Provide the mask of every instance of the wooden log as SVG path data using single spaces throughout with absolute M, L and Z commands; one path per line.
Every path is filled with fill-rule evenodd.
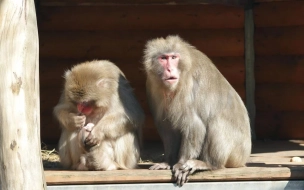
M 41 32 L 39 36 L 40 38 L 40 56 L 43 58 L 57 58 L 92 59 L 109 59 L 109 58 L 122 56 L 127 60 L 132 57 L 136 57 L 140 59 L 143 55 L 143 51 L 146 41 L 158 37 L 164 37 L 170 34 L 178 34 L 187 41 L 211 57 L 214 56 L 244 56 L 244 36 L 243 29 L 194 30 L 173 30 L 141 31 L 143 30 L 129 31 L 111 31 L 89 32 Z
M 256 98 L 257 112 L 262 111 L 304 111 L 304 101 L 300 101 L 303 99 L 304 89 L 304 84 L 299 84 L 277 83 L 269 84 L 265 83 L 267 84 L 257 84 L 256 87 Z
M 303 140 L 294 140 L 292 141 L 253 141 L 253 147 L 251 156 L 247 163 L 247 167 L 241 168 L 231 168 L 213 171 L 203 171 L 190 176 L 190 181 L 198 181 L 202 182 L 207 181 L 245 181 L 282 180 L 294 180 L 298 179 L 303 180 L 304 174 L 303 162 L 301 163 L 289 162 L 290 158 L 294 156 L 304 157 L 304 153 Z M 97 184 L 114 183 L 136 183 L 173 182 L 172 177 L 172 173 L 168 170 L 153 171 L 145 169 L 149 167 L 153 163 L 139 163 L 141 169 L 134 170 L 102 171 L 88 171 L 90 172 L 75 171 L 49 170 L 45 171 L 48 185 L 65 184 L 89 184 L 93 183 Z M 147 143 L 143 152 L 147 157 L 153 151 L 160 154 L 163 153 L 162 143 Z
M 304 56 L 293 55 L 289 56 L 280 56 L 277 55 L 273 56 L 257 56 L 255 64 L 255 70 L 256 82 L 257 84 L 270 83 L 282 83 L 289 84 L 304 83 Z
M 304 41 L 304 26 L 295 26 L 291 27 L 278 27 L 260 28 L 256 28 L 255 31 L 255 49 L 256 55 L 304 55 L 304 50 L 302 42 Z
M 281 2 L 263 3 L 257 4 L 254 8 L 254 13 L 255 27 L 276 27 L 295 26 L 299 26 L 304 25 L 304 19 L 302 19 L 304 16 L 304 1 L 292 1 L 294 2 L 287 1 L 283 1 Z
M 291 3 L 289 2 L 294 2 L 299 0 L 254 0 L 255 3 L 264 3 L 279 2 L 286 2 L 284 1 Z
M 174 182 L 171 170 L 155 170 L 139 169 L 137 170 L 99 171 L 86 171 L 82 172 L 72 171 L 45 171 L 46 179 L 48 185 L 75 184 L 92 184 L 123 183 L 142 183 L 165 182 Z M 189 182 L 220 181 L 225 181 L 266 180 L 282 180 L 299 179 L 303 179 L 304 168 L 300 166 L 298 167 L 267 167 L 267 165 L 264 167 L 254 167 L 232 168 L 210 171 L 199 172 L 189 177 Z
M 45 6 L 69 6 L 71 5 L 76 6 L 74 5 L 82 6 L 86 6 L 107 5 L 126 5 L 131 4 L 140 5 L 161 4 L 168 4 L 172 5 L 179 4 L 204 4 L 208 3 L 213 4 L 219 4 L 228 5 L 239 6 L 243 6 L 249 2 L 251 0 L 147 0 L 96 0 L 91 0 L 87 1 L 83 0 L 67 0 L 63 1 L 57 0 L 41 0 L 41 4 Z
M 39 31 L 66 31 L 70 30 L 85 31 L 108 30 L 124 30 L 124 31 L 137 29 L 146 30 L 159 29 L 163 30 L 176 29 L 182 30 L 187 29 L 210 29 L 239 28 L 243 28 L 244 13 L 243 9 L 239 7 L 212 5 L 177 5 L 175 6 L 161 5 L 138 6 L 135 5 L 131 6 L 91 6 L 79 7 L 75 6 L 59 7 L 41 7 L 40 10 L 38 26 L 39 26 Z
M 39 66 L 38 57 L 39 53 L 37 25 L 34 0 L 16 1 L 2 0 L 0 8 L 0 55 L 1 59 L 0 66 L 0 74 L 1 78 L 0 83 L 1 94 L 0 99 L 0 143 L 1 189 L 46 189 L 40 151 L 40 127 L 39 94 Z

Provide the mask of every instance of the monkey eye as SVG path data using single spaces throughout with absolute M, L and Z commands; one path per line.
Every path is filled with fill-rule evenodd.
M 162 60 L 166 60 L 168 58 L 166 56 L 162 56 L 160 57 Z
M 173 54 L 172 59 L 176 59 L 178 57 L 174 55 Z

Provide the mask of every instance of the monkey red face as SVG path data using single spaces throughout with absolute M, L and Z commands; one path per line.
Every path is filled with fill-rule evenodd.
M 162 79 L 164 81 L 165 85 L 166 83 L 170 85 L 176 84 L 178 81 L 179 77 L 178 62 L 179 64 L 180 55 L 177 53 L 167 53 L 169 54 L 164 54 L 159 57 L 158 60 L 158 61 L 163 68 L 164 70 L 163 74 Z
M 83 114 L 86 115 L 90 115 L 92 113 L 93 109 L 92 105 L 90 103 L 86 102 L 81 102 L 83 103 L 78 103 L 77 106 L 78 111 Z

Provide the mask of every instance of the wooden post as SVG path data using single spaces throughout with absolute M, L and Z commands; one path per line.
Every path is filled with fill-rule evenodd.
M 37 22 L 35 10 L 34 0 L 0 0 L 0 96 L 0 165 L 1 189 L 6 190 L 15 190 L 19 189 L 30 190 L 34 190 L 46 189 L 41 157 L 40 138 L 40 109 L 39 86 L 39 62 L 38 60 L 39 52 Z
M 245 26 L 244 24 L 245 32 L 245 58 L 246 80 L 246 106 L 249 114 L 250 120 L 252 139 L 254 140 L 256 139 L 255 126 L 255 117 L 256 113 L 255 102 L 255 86 L 254 65 L 255 60 L 254 43 L 254 27 L 253 12 L 252 7 L 253 9 L 253 2 L 251 1 L 245 8 Z

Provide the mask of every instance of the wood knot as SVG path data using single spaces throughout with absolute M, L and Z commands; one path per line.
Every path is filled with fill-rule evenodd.
M 14 139 L 10 145 L 11 150 L 15 150 L 13 149 L 15 148 L 17 144 L 15 140 Z
M 13 82 L 11 86 L 12 92 L 14 94 L 18 95 L 20 91 L 22 83 L 21 77 L 18 77 L 16 73 L 14 72 L 13 72 L 15 79 L 15 81 Z

